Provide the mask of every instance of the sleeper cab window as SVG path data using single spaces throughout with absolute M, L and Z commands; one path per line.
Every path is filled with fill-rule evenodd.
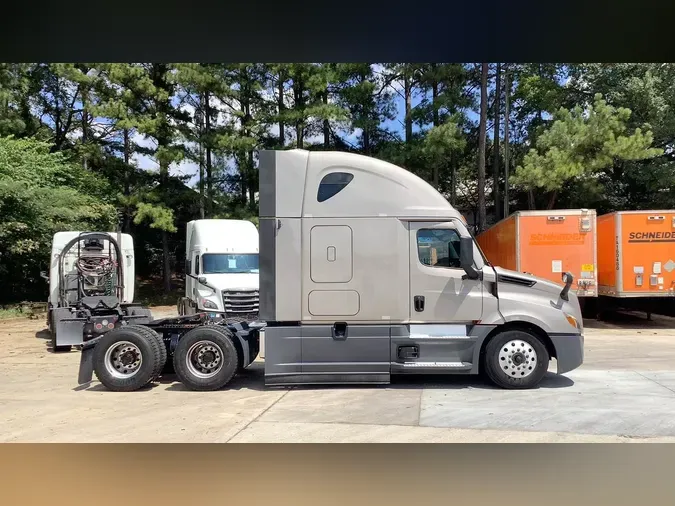
M 198 255 L 196 255 L 195 260 L 195 275 L 199 275 L 200 273 L 200 256 Z
M 425 266 L 443 268 L 460 268 L 460 237 L 456 230 L 452 229 L 420 229 L 417 233 L 417 245 L 419 261 Z
M 344 189 L 354 178 L 353 174 L 344 172 L 332 172 L 323 177 L 319 185 L 317 196 L 318 202 L 323 202 L 331 198 Z

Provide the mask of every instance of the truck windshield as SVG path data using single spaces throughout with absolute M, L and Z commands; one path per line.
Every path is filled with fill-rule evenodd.
M 255 273 L 259 273 L 259 258 L 258 254 L 214 254 L 211 253 L 202 255 L 202 260 L 203 274 Z

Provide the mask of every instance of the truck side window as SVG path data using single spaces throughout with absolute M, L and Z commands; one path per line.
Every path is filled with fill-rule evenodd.
M 342 172 L 332 172 L 323 177 L 319 185 L 317 196 L 318 202 L 323 202 L 331 198 L 345 188 L 354 178 L 353 174 Z
M 199 275 L 200 273 L 200 256 L 198 255 L 196 255 L 195 260 L 195 275 Z
M 420 262 L 424 265 L 432 267 L 451 268 L 460 268 L 460 235 L 453 229 L 420 229 L 417 234 L 417 239 L 418 255 Z

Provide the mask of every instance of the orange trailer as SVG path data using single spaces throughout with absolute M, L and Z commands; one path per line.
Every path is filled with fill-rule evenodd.
M 597 297 L 597 253 L 596 214 L 595 210 L 575 209 L 571 210 L 537 211 L 518 211 L 477 236 L 477 241 L 491 264 L 515 271 L 526 272 L 563 285 L 562 276 L 564 272 L 571 272 L 575 279 L 572 288 L 576 290 L 577 295 L 584 297 Z
M 598 287 L 600 295 L 620 298 L 637 297 L 658 297 L 675 295 L 675 211 L 623 211 L 603 215 L 598 218 L 598 236 L 599 260 Z

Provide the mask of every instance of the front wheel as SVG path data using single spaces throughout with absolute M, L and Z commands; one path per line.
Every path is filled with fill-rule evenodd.
M 547 371 L 550 359 L 549 354 L 545 346 L 539 338 L 528 332 L 517 330 L 512 330 L 497 334 L 491 339 L 486 348 L 485 359 L 485 371 L 490 380 L 499 387 L 507 389 L 527 389 L 536 387 Z
M 190 390 L 203 391 L 217 390 L 225 386 L 236 374 L 239 362 L 239 353 L 234 343 L 232 333 L 225 328 L 213 325 L 193 328 L 182 336 L 174 352 L 173 361 L 174 370 L 180 381 Z

